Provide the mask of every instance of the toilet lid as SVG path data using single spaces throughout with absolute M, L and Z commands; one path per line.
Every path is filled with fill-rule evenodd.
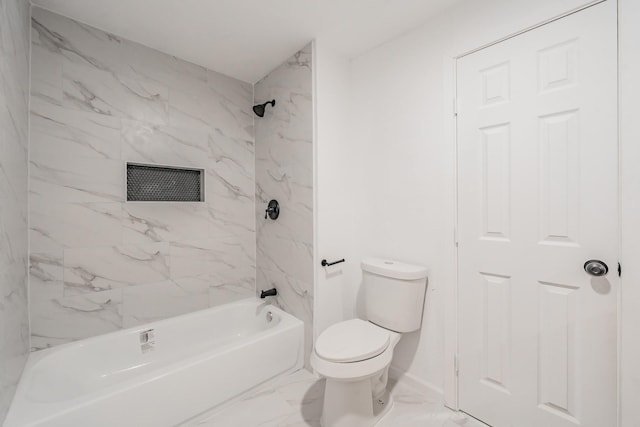
M 383 328 L 358 318 L 338 323 L 330 327 L 320 334 L 316 342 L 315 347 L 316 354 L 323 359 L 334 362 L 353 362 L 365 360 L 376 356 L 380 354 L 388 347 L 390 340 L 390 336 L 389 332 Z

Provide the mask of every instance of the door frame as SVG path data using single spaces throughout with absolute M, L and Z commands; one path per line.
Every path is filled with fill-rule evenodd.
M 454 250 L 453 276 L 456 280 L 446 287 L 445 303 L 444 336 L 444 355 L 445 363 L 443 396 L 445 405 L 454 410 L 459 410 L 458 357 L 459 335 L 459 319 L 458 300 L 459 296 L 458 229 L 458 200 L 459 196 L 458 165 L 457 108 L 456 104 L 457 94 L 457 61 L 466 56 L 538 28 L 606 1 L 618 1 L 616 0 L 594 0 L 578 7 L 559 14 L 553 17 L 498 38 L 491 42 L 460 52 L 452 52 L 445 56 L 443 68 L 445 86 L 444 91 L 444 112 L 450 112 L 444 115 L 446 121 L 444 138 L 448 142 L 451 149 L 453 180 L 452 184 L 455 192 L 452 209 L 454 216 L 453 244 Z M 617 332 L 618 360 L 618 390 L 620 390 L 621 342 L 621 310 L 622 278 L 620 278 L 620 290 L 617 297 L 618 319 Z M 617 241 L 620 247 L 621 235 L 620 222 L 619 220 Z M 618 425 L 620 422 L 620 397 L 618 392 Z M 620 131 L 618 123 L 618 150 L 620 153 Z M 620 176 L 620 159 L 618 162 L 619 186 L 621 181 Z M 618 197 L 618 209 L 620 214 L 620 191 Z M 618 54 L 617 63 L 618 71 L 620 59 Z M 620 36 L 618 29 L 618 41 Z

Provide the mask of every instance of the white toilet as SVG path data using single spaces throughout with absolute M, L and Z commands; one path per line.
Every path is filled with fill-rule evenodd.
M 328 328 L 318 336 L 311 358 L 311 364 L 317 373 L 326 378 L 326 385 L 322 418 L 322 427 L 370 427 L 375 425 L 393 405 L 386 387 L 389 368 L 395 346 L 401 338 L 401 334 L 418 330 L 421 326 L 426 287 L 427 268 L 388 260 L 370 258 L 362 261 L 364 300 L 367 320 L 355 319 L 340 322 Z

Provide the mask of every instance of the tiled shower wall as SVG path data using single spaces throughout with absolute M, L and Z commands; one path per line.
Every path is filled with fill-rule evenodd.
M 252 101 L 252 86 L 35 7 L 32 18 L 32 63 L 30 181 L 31 311 L 32 347 L 38 349 L 224 303 L 254 294 L 255 284 L 254 147 Z M 204 168 L 206 172 L 206 203 L 125 203 L 125 165 L 126 161 Z
M 0 424 L 2 424 L 12 399 L 28 353 L 29 345 L 29 332 L 27 293 L 27 173 L 29 74 L 29 0 L 0 0 Z
M 256 198 L 257 232 L 257 284 L 258 290 L 276 287 L 279 293 L 275 303 L 305 322 L 305 360 L 308 365 L 312 345 L 313 301 L 313 117 L 312 90 L 312 46 L 310 43 L 254 86 L 256 104 L 273 99 L 277 100 L 275 108 L 268 106 L 264 118 L 256 118 Z M 280 216 L 276 221 L 263 219 L 269 199 L 277 199 L 281 206 Z

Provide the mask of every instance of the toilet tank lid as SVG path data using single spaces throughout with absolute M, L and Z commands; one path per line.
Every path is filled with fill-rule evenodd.
M 367 258 L 362 260 L 361 265 L 362 270 L 379 275 L 392 278 L 404 280 L 412 280 L 427 278 L 428 269 L 426 267 L 404 263 L 398 261 L 385 259 L 373 258 Z

